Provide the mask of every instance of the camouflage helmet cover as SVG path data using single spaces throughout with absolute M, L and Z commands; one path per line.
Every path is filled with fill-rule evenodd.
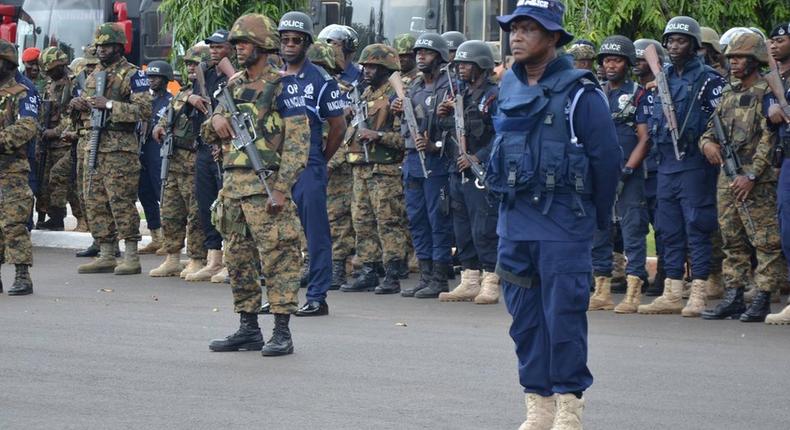
M 321 66 L 330 71 L 339 71 L 335 57 L 336 53 L 332 46 L 326 42 L 318 41 L 308 47 L 307 56 L 310 61 Z
M 94 45 L 117 44 L 121 44 L 123 45 L 127 43 L 127 38 L 124 30 L 119 24 L 111 22 L 100 24 L 97 28 L 94 37 Z
M 701 29 L 701 39 L 703 44 L 710 44 L 717 53 L 722 54 L 721 46 L 719 41 L 720 37 L 714 29 L 710 27 L 703 26 Z
M 205 62 L 210 59 L 210 54 L 208 46 L 204 45 L 195 45 L 187 51 L 187 53 L 183 56 L 183 60 L 196 63 Z
M 269 18 L 261 14 L 246 14 L 238 18 L 232 26 L 229 36 L 229 42 L 233 43 L 241 41 L 246 41 L 254 45 L 267 51 L 275 51 L 279 49 L 280 42 L 276 24 Z
M 16 66 L 18 66 L 17 50 L 15 46 L 9 42 L 3 39 L 0 39 L 0 58 L 8 61 L 12 63 Z
M 584 43 L 576 43 L 567 49 L 567 53 L 573 56 L 574 60 L 593 60 L 595 57 L 595 51 L 593 47 L 588 44 Z
M 748 56 L 753 58 L 764 65 L 768 64 L 768 54 L 766 45 L 762 37 L 755 33 L 742 33 L 737 35 L 731 40 L 726 49 L 725 54 L 726 57 L 737 56 Z
M 85 58 L 87 65 L 96 65 L 100 63 L 96 55 L 96 48 L 94 44 L 92 44 L 82 48 L 84 52 L 83 58 Z
M 44 72 L 48 72 L 58 66 L 68 65 L 68 56 L 61 50 L 56 47 L 52 46 L 43 50 L 39 57 L 39 64 Z
M 399 55 L 412 54 L 414 45 L 416 38 L 413 34 L 409 33 L 404 33 L 396 36 L 393 42 L 393 46 Z
M 72 60 L 68 67 L 74 74 L 78 74 L 82 72 L 85 68 L 86 62 L 85 58 L 81 57 L 77 57 Z
M 364 48 L 360 56 L 359 64 L 363 65 L 370 64 L 377 64 L 383 66 L 392 71 L 400 71 L 400 64 L 399 57 L 395 49 L 384 44 L 371 44 Z

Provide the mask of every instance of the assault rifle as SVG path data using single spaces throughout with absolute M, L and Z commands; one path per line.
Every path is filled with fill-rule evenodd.
M 88 147 L 89 151 L 88 158 L 88 180 L 87 193 L 90 194 L 92 189 L 92 181 L 93 177 L 96 172 L 96 165 L 98 152 L 98 148 L 102 130 L 105 126 L 108 112 L 104 109 L 92 108 L 91 111 L 90 121 L 91 129 Z M 107 79 L 107 73 L 104 71 L 95 71 L 96 89 L 94 97 L 99 97 L 103 96 L 106 87 Z
M 167 182 L 171 160 L 174 151 L 173 144 L 173 128 L 175 120 L 175 113 L 173 107 L 169 106 L 166 113 L 166 125 L 164 138 L 163 138 L 161 143 L 160 154 L 162 158 L 160 173 L 161 184 L 160 193 L 160 201 L 163 201 L 164 192 Z
M 205 70 L 206 64 L 202 62 L 197 65 L 195 72 L 197 84 L 195 90 L 196 95 L 198 95 L 208 99 L 208 111 L 206 116 L 210 118 L 213 113 L 213 105 L 210 99 L 206 85 L 205 76 Z
M 367 109 L 367 102 L 362 101 L 359 93 L 358 86 L 354 85 L 351 95 L 352 103 L 352 108 L 354 112 L 354 116 L 349 126 L 346 131 L 344 142 L 348 144 L 359 129 L 368 129 L 366 122 L 368 114 Z M 365 162 L 369 162 L 368 140 L 361 140 L 361 144 L 363 149 Z
M 671 97 L 666 76 L 661 68 L 656 50 L 653 45 L 648 45 L 645 51 L 645 59 L 654 75 L 659 97 L 661 101 L 662 110 L 668 125 L 672 141 L 676 159 L 681 161 L 685 156 L 685 150 L 681 151 L 679 148 L 679 132 L 675 107 Z
M 402 101 L 403 111 L 411 137 L 416 143 L 416 140 L 419 135 L 419 131 L 411 100 L 407 98 L 403 86 L 400 73 L 395 71 L 389 78 L 388 81 L 395 91 L 397 95 Z M 425 162 L 426 157 L 424 151 L 418 150 L 418 153 L 424 177 L 427 178 L 431 172 L 427 170 Z
M 718 114 L 714 113 L 711 117 L 715 135 L 721 149 L 721 154 L 724 162 L 723 169 L 726 176 L 731 182 L 737 176 L 743 174 L 741 162 L 737 154 L 725 132 Z M 756 230 L 746 202 L 742 201 L 740 205 L 746 217 L 752 232 Z
M 477 189 L 484 189 L 485 173 L 482 166 L 473 160 L 467 152 L 466 132 L 465 128 L 464 109 L 463 95 L 456 92 L 453 84 L 454 80 L 451 74 L 450 69 L 448 66 L 446 70 L 448 77 L 450 92 L 454 100 L 454 114 L 456 139 L 460 155 L 466 159 L 470 164 L 470 169 L 476 178 L 474 183 Z M 461 171 L 461 182 L 465 184 L 468 180 L 465 175 L 464 171 Z
M 53 101 L 51 100 L 42 100 L 42 114 L 43 124 L 39 127 L 41 135 L 38 141 L 39 151 L 36 167 L 36 179 L 39 186 L 39 190 L 43 190 L 46 166 L 48 155 L 48 143 L 43 135 L 44 132 L 51 128 Z
M 272 174 L 272 170 L 268 169 L 264 165 L 255 143 L 257 137 L 254 126 L 254 122 L 251 116 L 246 112 L 241 112 L 236 105 L 232 95 L 226 84 L 218 89 L 215 97 L 230 115 L 230 124 L 236 137 L 231 139 L 231 143 L 236 149 L 245 153 L 249 159 L 255 172 L 268 195 L 269 202 L 273 207 L 275 204 L 271 190 L 266 178 Z

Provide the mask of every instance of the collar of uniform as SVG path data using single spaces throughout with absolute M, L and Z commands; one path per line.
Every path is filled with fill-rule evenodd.
M 700 58 L 696 56 L 693 58 L 684 65 L 683 70 L 681 76 L 696 72 L 698 68 L 702 68 L 704 65 L 703 61 Z M 667 71 L 667 76 L 675 76 L 675 64 L 669 63 Z
M 119 60 L 105 67 L 100 63 L 96 66 L 96 70 L 101 70 L 109 72 L 109 71 L 113 71 L 119 68 L 123 65 L 127 63 L 127 61 L 125 57 L 121 56 Z
M 309 67 L 313 65 L 313 64 L 306 56 L 304 62 L 298 73 L 294 75 L 299 79 L 304 79 L 305 77 L 306 71 Z M 287 66 L 288 65 L 284 65 L 282 70 L 286 70 Z
M 371 90 L 371 86 L 368 86 L 364 91 L 361 97 L 367 101 L 373 101 L 385 96 L 391 87 L 388 82 L 384 82 L 381 86 L 374 91 Z
M 554 74 L 566 70 L 573 69 L 572 56 L 568 54 L 563 55 L 559 55 L 554 59 L 548 63 L 539 81 L 543 80 Z M 522 64 L 514 63 L 512 67 L 513 72 L 520 81 L 525 85 L 529 85 L 525 66 Z

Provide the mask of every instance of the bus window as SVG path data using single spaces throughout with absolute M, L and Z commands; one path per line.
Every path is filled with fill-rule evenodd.
M 467 0 L 465 3 L 465 9 L 464 14 L 465 20 L 464 33 L 469 40 L 483 40 L 484 28 L 483 30 L 484 22 L 481 18 L 484 16 L 484 0 Z
M 497 16 L 501 15 L 501 3 L 497 0 L 487 0 L 486 7 L 487 27 L 486 29 L 487 37 L 481 40 L 488 41 L 500 41 L 500 27 L 496 19 Z

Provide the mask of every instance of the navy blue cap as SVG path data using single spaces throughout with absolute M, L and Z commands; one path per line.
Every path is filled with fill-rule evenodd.
M 562 20 L 565 9 L 563 3 L 557 0 L 518 0 L 516 9 L 509 15 L 498 16 L 497 19 L 503 31 L 509 32 L 512 22 L 517 19 L 523 17 L 528 17 L 535 20 L 548 31 L 562 33 L 557 45 L 562 46 L 568 43 L 573 39 L 573 35 L 566 31 L 562 25 Z
M 769 37 L 774 38 L 772 37 L 783 36 L 790 36 L 790 22 L 786 22 L 776 26 L 772 31 Z
M 217 29 L 212 35 L 205 39 L 205 44 L 215 44 L 228 43 L 229 35 L 229 31 L 222 29 Z

